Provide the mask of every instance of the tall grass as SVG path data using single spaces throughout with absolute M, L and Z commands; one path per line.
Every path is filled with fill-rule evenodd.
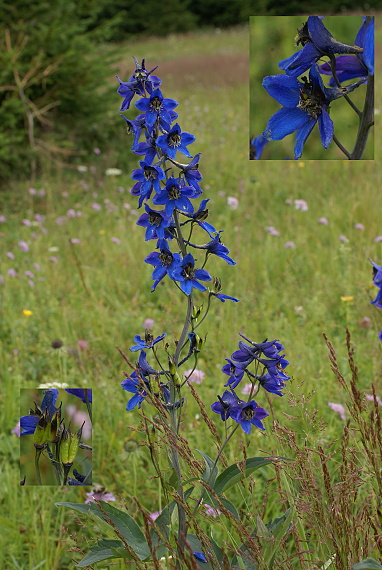
M 207 376 L 197 389 L 207 409 L 223 388 L 222 365 L 236 347 L 239 331 L 256 340 L 279 338 L 285 346 L 292 373 L 288 395 L 273 402 L 266 433 L 239 437 L 226 453 L 231 462 L 241 457 L 240 445 L 246 446 L 248 456 L 259 455 L 259 449 L 285 456 L 296 455 L 287 433 L 294 433 L 299 446 L 312 448 L 317 467 L 324 461 L 330 477 L 337 477 L 339 463 L 330 456 L 332 440 L 340 453 L 344 423 L 327 402 L 355 405 L 331 373 L 323 331 L 336 347 L 339 370 L 347 377 L 345 330 L 348 326 L 355 347 L 360 394 L 370 393 L 371 380 L 382 397 L 381 344 L 376 337 L 381 325 L 379 313 L 369 302 L 374 295 L 368 258 L 382 262 L 382 245 L 374 239 L 381 234 L 382 176 L 378 161 L 351 163 L 345 161 L 248 163 L 247 156 L 248 139 L 247 29 L 238 29 L 222 34 L 191 34 L 119 46 L 121 61 L 116 71 L 123 79 L 131 75 L 131 55 L 147 58 L 147 67 L 159 64 L 165 96 L 178 99 L 181 128 L 196 135 L 205 194 L 210 199 L 211 223 L 225 231 L 222 237 L 238 266 L 229 269 L 221 259 L 210 263 L 210 272 L 221 276 L 225 293 L 241 299 L 238 304 L 216 302 L 202 331 L 208 341 L 197 365 Z M 84 501 L 83 489 L 19 487 L 18 438 L 10 433 L 19 416 L 19 389 L 54 381 L 69 383 L 71 387 L 87 386 L 94 389 L 94 480 L 118 496 L 135 515 L 130 498 L 137 493 L 146 509 L 158 510 L 158 482 L 153 478 L 146 449 L 140 448 L 132 454 L 129 440 L 140 442 L 140 434 L 126 426 L 138 426 L 138 416 L 125 412 L 126 394 L 119 388 L 125 366 L 115 346 L 127 351 L 135 334 L 142 334 L 144 318 L 155 319 L 154 333 L 178 337 L 185 309 L 183 299 L 165 282 L 151 294 L 151 269 L 142 260 L 153 249 L 136 223 L 135 199 L 129 195 L 131 170 L 137 166 L 134 158 L 122 149 L 128 148 L 122 118 L 110 147 L 87 161 L 88 172 L 56 170 L 47 164 L 46 172 L 34 184 L 13 182 L 2 195 L 2 211 L 6 219 L 1 225 L 2 250 L 0 272 L 5 281 L 0 286 L 2 386 L 1 395 L 2 539 L 1 568 L 71 568 L 71 558 L 82 558 L 77 549 L 102 532 L 94 521 L 81 525 L 76 517 L 52 506 L 56 501 Z M 283 513 L 286 488 L 266 467 L 252 481 L 252 491 L 242 489 L 241 507 L 250 522 L 257 513 L 266 521 Z M 198 406 L 191 397 L 185 408 L 184 430 L 191 446 L 214 454 L 214 443 L 209 439 Z M 314 533 L 313 540 L 320 542 L 316 559 L 334 554 L 333 545 Z M 373 482 L 361 473 L 363 497 L 377 497 Z M 298 483 L 289 490 L 302 514 L 304 505 Z M 50 344 L 55 338 L 61 338 L 67 351 L 57 355 Z M 239 199 L 238 209 L 232 211 L 227 204 L 228 195 Z M 295 210 L 294 199 L 307 201 L 308 211 Z M 123 170 L 121 176 L 105 176 L 108 166 Z M 115 94 L 112 104 L 106 96 L 106 109 L 113 105 L 117 116 L 119 100 Z M 273 237 L 265 229 L 273 225 L 281 234 Z M 221 527 L 216 538 L 227 539 L 227 530 Z M 79 349 L 79 339 L 88 341 L 88 350 Z M 324 494 L 325 471 L 317 484 Z M 20 251 L 20 241 L 27 242 L 30 251 Z M 369 555 L 378 556 L 375 545 L 370 543 Z M 328 218 L 328 226 L 317 222 L 320 217 Z M 294 547 L 287 544 L 284 551 L 290 554 Z M 16 278 L 8 274 L 10 268 L 16 270 Z M 293 240 L 295 248 L 284 247 Z M 364 231 L 353 227 L 362 223 Z M 262 394 L 258 404 L 266 403 Z

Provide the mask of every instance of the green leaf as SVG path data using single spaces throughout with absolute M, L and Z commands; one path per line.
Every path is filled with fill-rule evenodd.
M 196 450 L 197 452 L 201 454 L 204 460 L 206 465 L 206 469 L 202 476 L 203 481 L 205 481 L 209 486 L 213 487 L 216 478 L 218 474 L 218 468 L 214 461 L 207 455 L 201 451 L 200 450 Z
M 220 502 L 221 502 L 226 509 L 238 520 L 239 520 L 239 516 L 238 512 L 236 508 L 230 501 L 223 497 L 219 497 Z M 219 509 L 219 501 L 216 500 L 210 493 L 206 492 L 205 496 L 205 500 L 207 504 L 211 504 L 214 508 Z
M 352 566 L 352 570 L 368 570 L 366 569 L 378 570 L 382 569 L 382 565 L 375 560 L 371 558 L 366 558 L 365 560 Z
M 143 533 L 138 525 L 135 521 L 129 514 L 114 507 L 103 501 L 102 509 L 106 512 L 106 516 L 101 511 L 96 503 L 85 504 L 58 502 L 55 506 L 64 506 L 86 514 L 90 511 L 107 523 L 106 517 L 109 517 L 116 528 L 122 535 L 129 546 L 131 546 L 140 560 L 143 560 L 150 556 L 150 550 Z M 113 526 L 109 528 L 113 531 Z
M 242 479 L 249 476 L 253 472 L 259 468 L 266 465 L 271 464 L 274 458 L 271 459 L 259 457 L 257 457 L 246 459 L 245 474 L 234 464 L 225 469 L 216 479 L 215 483 L 211 485 L 215 492 L 219 495 L 224 492 L 229 488 L 238 483 Z
M 106 548 L 95 546 L 91 547 L 91 551 L 75 566 L 78 567 L 85 567 L 105 559 L 111 558 L 115 558 L 114 554 L 110 548 Z

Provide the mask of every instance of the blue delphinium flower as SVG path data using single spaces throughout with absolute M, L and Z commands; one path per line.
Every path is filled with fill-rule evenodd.
M 180 282 L 180 286 L 182 290 L 186 295 L 190 295 L 193 288 L 203 291 L 207 289 L 204 285 L 199 282 L 199 280 L 204 281 L 210 281 L 212 278 L 206 270 L 202 269 L 194 269 L 195 261 L 191 254 L 187 254 L 180 265 L 174 269 L 170 277 L 174 280 Z
M 137 145 L 142 132 L 145 130 L 145 115 L 141 114 L 133 120 L 126 118 L 123 114 L 119 115 L 126 121 L 127 125 L 127 134 L 133 134 L 134 138 L 132 148 L 133 152 L 137 152 Z
M 351 46 L 340 42 L 334 39 L 323 23 L 320 17 L 316 16 L 310 16 L 302 28 L 298 30 L 297 46 L 300 42 L 303 46 L 302 50 L 279 62 L 279 67 L 289 76 L 297 77 L 310 68 L 321 58 L 325 55 L 333 56 L 335 54 L 357 54 L 362 53 L 363 49 L 359 46 Z
M 136 224 L 146 228 L 145 241 L 158 238 L 163 239 L 167 238 L 165 230 L 170 227 L 172 222 L 171 218 L 166 215 L 164 211 L 158 211 L 151 209 L 146 203 L 145 205 L 146 213 L 141 215 Z
M 130 376 L 125 378 L 121 383 L 122 388 L 127 391 L 133 393 L 132 397 L 127 404 L 126 409 L 128 411 L 130 411 L 136 407 L 140 408 L 142 403 L 147 395 L 147 391 L 149 390 L 149 382 L 143 379 L 148 389 L 144 389 L 141 382 L 141 377 L 134 371 Z
M 285 387 L 285 383 L 278 377 L 280 376 L 275 377 L 268 373 L 266 373 L 261 376 L 258 376 L 259 384 L 267 391 L 283 397 L 283 393 L 279 390 L 281 390 Z
M 163 120 L 167 125 L 171 124 L 172 120 L 170 112 L 179 105 L 175 100 L 163 98 L 163 96 L 159 88 L 154 90 L 153 91 L 150 97 L 144 97 L 138 100 L 135 104 L 138 110 L 145 113 L 146 123 L 150 133 L 154 125 L 157 121 Z
M 23 416 L 20 419 L 20 435 L 29 435 L 34 434 L 36 427 L 39 422 L 41 417 L 45 414 L 47 416 L 47 420 L 50 421 L 58 410 L 54 405 L 58 397 L 58 393 L 59 393 L 57 389 L 50 389 L 44 392 L 44 396 L 41 404 L 41 408 L 35 406 L 35 411 L 30 413 L 29 415 Z
M 270 414 L 263 408 L 256 405 L 258 404 L 254 401 L 249 401 L 251 402 L 245 403 L 240 407 L 236 408 L 231 416 L 236 422 L 240 424 L 242 428 L 245 433 L 250 434 L 252 425 L 254 425 L 260 429 L 265 431 L 265 428 L 261 421 Z
M 310 69 L 309 81 L 305 78 L 303 83 L 292 77 L 285 75 L 268 76 L 264 78 L 263 85 L 270 95 L 278 101 L 283 107 L 270 118 L 263 134 L 268 140 L 279 140 L 296 131 L 296 135 L 294 151 L 294 158 L 297 159 L 301 157 L 304 145 L 314 126 L 318 123 L 322 145 L 326 149 L 332 141 L 334 133 L 334 126 L 328 112 L 330 103 L 355 89 L 365 81 L 365 78 L 354 84 L 341 88 L 326 88 L 323 83 L 316 64 Z
M 222 372 L 230 377 L 225 385 L 225 387 L 229 386 L 231 389 L 235 389 L 242 379 L 246 369 L 238 367 L 231 359 L 226 359 L 227 364 L 222 367 Z
M 86 403 L 85 391 L 86 391 L 87 401 L 91 403 L 92 403 L 92 390 L 90 389 L 72 389 L 68 388 L 70 389 L 65 389 L 66 392 L 70 394 L 74 395 L 81 399 L 82 402 Z
M 241 401 L 235 393 L 227 390 L 225 390 L 221 397 L 217 395 L 218 401 L 212 404 L 211 407 L 212 411 L 221 415 L 221 420 L 225 421 L 235 413 L 237 412 L 237 408 L 241 405 Z
M 155 205 L 165 205 L 165 212 L 168 217 L 171 217 L 175 209 L 177 209 L 183 212 L 192 213 L 194 210 L 193 206 L 189 198 L 193 198 L 195 195 L 195 189 L 191 186 L 187 186 L 181 187 L 178 180 L 171 176 L 168 179 L 164 188 L 157 193 L 152 200 Z
M 145 161 L 140 161 L 141 168 L 134 170 L 131 178 L 137 181 L 137 184 L 132 188 L 131 194 L 139 196 L 139 201 L 138 208 L 141 207 L 143 200 L 149 199 L 153 190 L 156 192 L 160 192 L 161 188 L 160 183 L 161 180 L 165 179 L 165 174 L 162 168 L 157 165 L 152 165 Z
M 171 275 L 174 269 L 181 264 L 182 260 L 180 253 L 171 253 L 170 249 L 166 240 L 161 239 L 157 241 L 157 246 L 160 250 L 160 252 L 152 252 L 145 258 L 145 262 L 154 266 L 155 268 L 152 274 L 152 279 L 155 281 L 151 290 L 153 292 L 158 284 L 167 274 Z
M 207 254 L 213 254 L 224 259 L 227 263 L 231 265 L 235 265 L 237 263 L 227 255 L 229 253 L 229 249 L 221 243 L 220 234 L 222 232 L 218 232 L 218 234 L 209 242 L 203 245 L 197 246 L 189 244 L 200 249 L 205 249 L 207 252 Z
M 129 349 L 134 352 L 146 348 L 151 348 L 156 344 L 162 340 L 167 334 L 168 333 L 163 333 L 163 334 L 155 338 L 150 333 L 146 332 L 145 337 L 143 340 L 140 335 L 135 335 L 134 338 L 134 343 L 138 343 Z
M 203 193 L 198 183 L 202 180 L 202 176 L 198 169 L 200 157 L 201 153 L 197 153 L 188 164 L 177 163 L 173 161 L 180 169 L 180 175 L 183 175 L 185 179 L 188 184 L 194 187 L 198 194 Z
M 178 150 L 187 156 L 187 157 L 191 157 L 191 155 L 187 148 L 187 146 L 196 140 L 195 136 L 191 134 L 186 132 L 182 132 L 180 127 L 178 123 L 176 123 L 167 134 L 159 136 L 156 142 L 157 146 L 170 158 L 174 159 Z
M 208 216 L 208 210 L 206 206 L 210 199 L 203 199 L 197 211 L 192 214 L 187 216 L 197 223 L 198 225 L 208 233 L 211 238 L 213 238 L 213 234 L 217 233 L 217 230 L 210 223 L 205 221 Z
M 363 48 L 363 52 L 356 55 L 341 55 L 336 58 L 335 63 L 335 67 L 339 83 L 360 77 L 367 77 L 369 74 L 374 75 L 374 18 L 364 18 L 362 25 L 356 36 L 355 45 L 359 46 Z M 332 70 L 329 63 L 325 63 L 319 66 L 320 72 L 327 75 L 332 75 Z M 330 77 L 329 86 L 335 86 L 336 84 L 334 77 Z
M 144 97 L 146 89 L 149 94 L 154 89 L 160 86 L 161 81 L 158 77 L 151 75 L 152 73 L 157 67 L 156 67 L 149 71 L 145 67 L 145 60 L 142 60 L 142 64 L 140 65 L 135 57 L 133 57 L 136 65 L 136 69 L 134 73 L 127 82 L 122 82 L 118 76 L 117 77 L 120 83 L 117 93 L 123 97 L 125 97 L 120 110 L 123 111 L 129 109 L 130 103 L 136 93 Z

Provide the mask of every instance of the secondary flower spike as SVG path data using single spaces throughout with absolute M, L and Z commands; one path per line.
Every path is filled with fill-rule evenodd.
M 332 56 L 335 54 L 359 54 L 363 52 L 363 47 L 344 44 L 336 40 L 325 27 L 320 17 L 316 16 L 310 16 L 302 28 L 298 30 L 297 43 L 303 45 L 303 49 L 289 57 L 279 62 L 279 67 L 289 76 L 297 77 L 315 64 L 321 58 L 325 55 Z
M 331 102 L 349 93 L 364 83 L 366 79 L 362 79 L 356 83 L 340 88 L 326 88 L 318 71 L 318 66 L 314 65 L 310 70 L 309 81 L 305 76 L 302 83 L 294 77 L 283 75 L 269 76 L 264 78 L 263 85 L 269 94 L 284 106 L 270 118 L 263 134 L 269 141 L 280 140 L 291 133 L 296 132 L 294 151 L 294 158 L 299 159 L 302 154 L 305 142 L 316 124 L 318 123 L 322 145 L 326 149 L 332 141 L 334 133 L 334 126 L 329 114 L 329 107 Z

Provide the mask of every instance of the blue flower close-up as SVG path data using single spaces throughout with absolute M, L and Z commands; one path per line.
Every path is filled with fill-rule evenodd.
M 342 88 L 328 88 L 324 86 L 316 64 L 310 69 L 309 80 L 305 79 L 302 83 L 297 78 L 284 75 L 269 76 L 264 78 L 263 85 L 267 92 L 280 103 L 283 107 L 270 118 L 262 135 L 271 141 L 280 140 L 291 133 L 296 132 L 294 151 L 294 158 L 299 159 L 302 154 L 305 142 L 315 126 L 318 122 L 321 141 L 324 148 L 327 149 L 333 138 L 334 132 L 333 122 L 329 115 L 329 106 L 332 101 L 349 93 L 363 83 L 365 79 Z
M 180 287 L 186 295 L 190 295 L 193 288 L 197 289 L 201 291 L 205 291 L 206 287 L 198 281 L 210 281 L 212 278 L 206 270 L 202 269 L 195 269 L 195 260 L 191 254 L 187 254 L 184 258 L 180 266 L 176 267 L 172 273 L 171 278 L 176 281 L 180 281 Z

